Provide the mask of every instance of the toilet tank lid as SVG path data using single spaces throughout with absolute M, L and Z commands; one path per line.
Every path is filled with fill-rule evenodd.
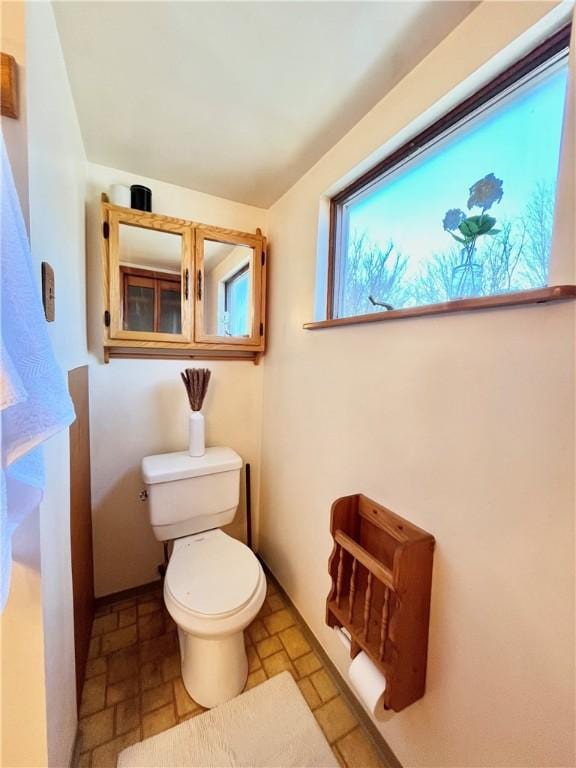
M 225 447 L 212 447 L 206 449 L 205 455 L 201 457 L 192 457 L 185 451 L 146 456 L 142 461 L 142 473 L 145 484 L 151 484 L 160 483 L 235 470 L 239 470 L 242 466 L 242 459 L 233 449 Z

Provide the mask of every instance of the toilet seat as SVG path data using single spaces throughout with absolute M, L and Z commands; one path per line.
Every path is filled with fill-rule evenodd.
M 176 540 L 166 573 L 164 591 L 180 609 L 190 615 L 205 619 L 222 619 L 240 612 L 250 603 L 260 586 L 263 575 L 261 565 L 254 554 L 247 546 L 218 529 L 205 532 Z

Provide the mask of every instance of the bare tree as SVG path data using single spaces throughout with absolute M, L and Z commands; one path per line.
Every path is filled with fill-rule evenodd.
M 404 306 L 409 293 L 403 281 L 408 259 L 400 253 L 394 253 L 395 248 L 392 241 L 383 249 L 377 244 L 370 241 L 365 233 L 359 235 L 355 233 L 349 244 L 347 255 L 343 268 L 342 279 L 343 289 L 341 315 L 351 316 L 377 311 L 381 311 L 381 307 L 373 306 L 369 299 L 370 294 L 379 302 L 385 302 L 395 307 Z
M 434 255 L 423 267 L 415 289 L 419 304 L 435 303 L 472 295 L 483 296 L 538 287 L 547 284 L 554 206 L 554 194 L 550 184 L 538 183 L 522 215 L 512 220 L 503 221 L 497 234 L 484 238 L 480 244 L 475 244 L 475 284 L 465 283 L 460 279 L 462 271 L 462 252 L 457 248 L 453 247 Z
M 459 281 L 458 268 L 462 262 L 461 249 L 454 246 L 445 251 L 434 254 L 431 259 L 427 261 L 416 282 L 416 292 L 417 304 L 421 305 L 448 301 L 459 297 Z
M 518 266 L 525 253 L 526 229 L 525 221 L 521 220 L 514 225 L 510 222 L 503 222 L 500 234 L 484 244 L 483 248 L 479 255 L 479 259 L 482 266 L 482 281 L 480 295 L 492 295 L 521 289 L 522 285 L 517 272 Z
M 384 250 L 369 240 L 365 233 L 352 237 L 342 275 L 342 314 L 351 315 L 380 311 L 381 307 L 372 305 L 368 296 L 394 307 L 402 307 L 442 302 L 472 296 L 485 296 L 539 287 L 547 284 L 554 209 L 554 189 L 549 183 L 540 182 L 536 186 L 522 214 L 514 219 L 501 221 L 496 230 L 493 218 L 486 223 L 487 231 L 467 236 L 459 227 L 466 222 L 482 224 L 482 217 L 466 217 L 459 209 L 449 210 L 444 221 L 444 228 L 450 229 L 453 238 L 463 245 L 454 244 L 421 263 L 419 274 L 412 270 L 406 279 L 409 258 L 395 251 L 395 245 L 390 241 Z
M 548 183 L 540 182 L 536 187 L 529 201 L 523 218 L 525 222 L 528 247 L 524 256 L 523 273 L 530 287 L 545 286 L 548 281 L 549 261 L 551 246 L 555 197 L 553 187 Z
M 462 281 L 462 255 L 460 249 L 453 247 L 443 252 L 437 253 L 426 264 L 420 275 L 417 291 L 419 303 L 434 303 L 472 296 L 492 295 L 522 289 L 522 281 L 518 273 L 518 266 L 524 255 L 526 238 L 525 227 L 522 222 L 515 226 L 509 222 L 504 222 L 498 235 L 485 239 L 475 252 L 474 281 Z

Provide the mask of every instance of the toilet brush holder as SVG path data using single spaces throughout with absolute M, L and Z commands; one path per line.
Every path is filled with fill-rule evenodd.
M 199 411 L 192 411 L 189 416 L 189 443 L 188 452 L 191 457 L 202 457 L 205 453 L 205 436 L 204 415 Z

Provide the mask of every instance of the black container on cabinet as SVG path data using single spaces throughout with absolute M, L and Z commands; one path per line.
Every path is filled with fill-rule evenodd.
M 152 211 L 152 190 L 142 185 L 133 185 L 130 187 L 131 191 L 131 208 L 148 212 Z

